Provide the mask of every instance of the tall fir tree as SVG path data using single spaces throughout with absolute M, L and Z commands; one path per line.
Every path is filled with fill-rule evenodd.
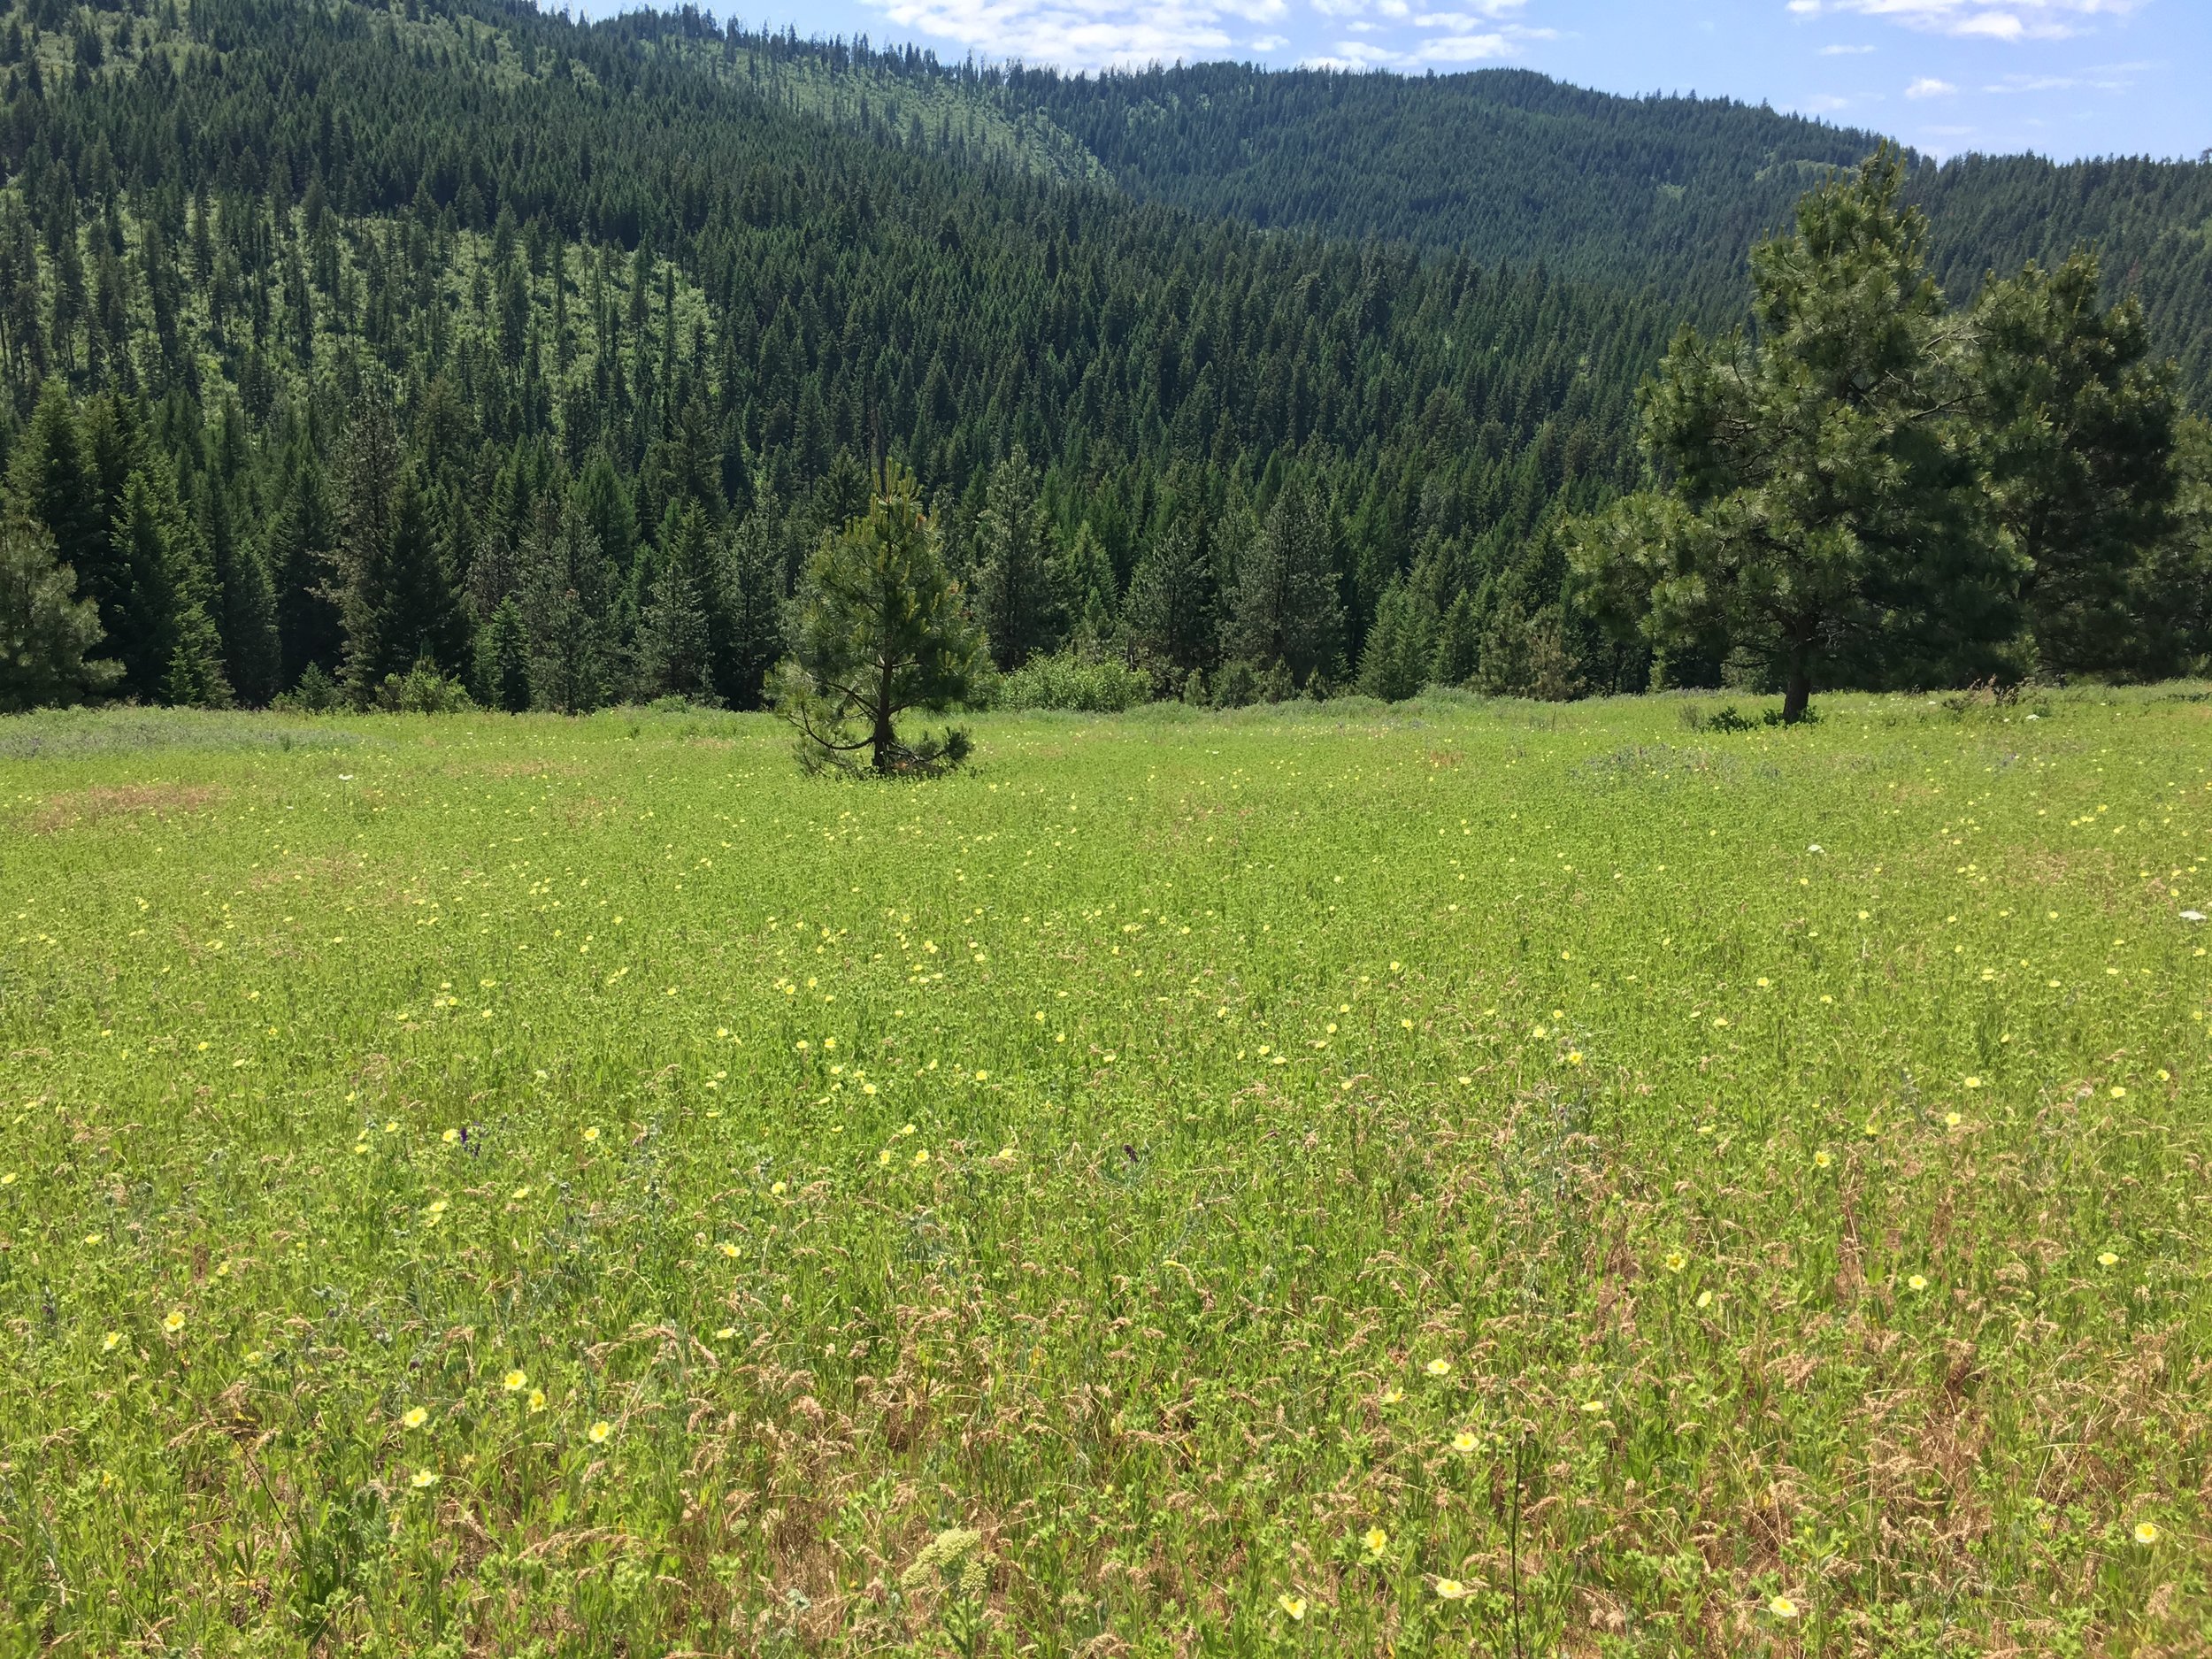
M 288 457 L 279 504 L 269 527 L 267 565 L 276 590 L 282 686 L 294 687 L 311 664 L 333 675 L 343 661 L 343 629 L 336 595 L 338 524 L 325 472 L 318 457 L 303 443 Z
M 726 603 L 730 620 L 729 642 L 722 690 L 733 708 L 755 709 L 765 706 L 767 677 L 788 649 L 781 586 L 782 565 L 765 511 L 757 511 L 745 517 L 732 534 L 726 567 L 727 584 Z
M 520 604 L 513 595 L 502 599 L 476 633 L 476 669 L 471 683 L 474 696 L 488 706 L 508 712 L 520 712 L 531 707 L 529 641 Z
M 132 599 L 127 573 L 115 557 L 103 503 L 102 487 L 65 386 L 58 379 L 47 384 L 11 459 L 10 492 L 51 537 L 56 557 L 72 571 L 75 594 L 92 603 L 103 632 L 91 649 L 95 656 L 113 658 L 114 647 L 106 641 L 127 634 L 126 614 Z
M 1302 689 L 1336 671 L 1343 625 L 1328 507 L 1310 484 L 1301 478 L 1280 489 L 1239 572 L 1233 627 L 1236 653 L 1259 668 L 1279 667 Z
M 1123 608 L 1124 624 L 1137 652 L 1163 671 L 1162 677 L 1179 687 L 1189 674 L 1211 669 L 1217 655 L 1218 588 L 1214 559 L 1201 519 L 1187 515 L 1173 521 L 1148 545 L 1132 573 Z
M 1388 702 L 1404 701 L 1418 694 L 1428 682 L 1439 620 L 1427 596 L 1403 580 L 1396 580 L 1384 590 L 1358 665 L 1358 688 L 1364 695 Z
M 1002 669 L 1012 670 L 1055 643 L 1064 609 L 1050 526 L 1040 498 L 1038 476 L 1025 449 L 1018 445 L 990 473 L 985 507 L 979 522 L 975 609 L 987 634 L 994 662 Z
M 616 683 L 608 614 L 615 577 L 583 503 L 572 498 L 564 503 L 545 503 L 523 549 L 519 597 L 527 642 L 529 683 L 533 707 L 573 715 L 599 706 Z
M 211 473 L 202 475 L 197 514 L 212 587 L 211 607 L 221 642 L 224 675 L 236 699 L 255 707 L 265 703 L 280 689 L 280 664 L 275 595 L 257 548 L 240 535 L 230 493 L 219 478 Z
M 649 597 L 641 618 L 638 664 L 640 689 L 647 695 L 705 699 L 717 695 L 717 634 L 727 638 L 726 617 L 722 614 L 722 586 L 714 565 L 711 531 L 704 510 L 695 500 L 669 508 Z

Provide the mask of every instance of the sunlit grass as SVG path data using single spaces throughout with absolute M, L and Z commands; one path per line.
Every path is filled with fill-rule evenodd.
M 979 767 L 923 787 L 809 782 L 769 722 L 716 715 L 262 723 L 135 715 L 0 728 L 0 1505 L 1 1650 L 446 1653 L 1071 1650 L 1591 1653 L 2180 1651 L 2206 1627 L 2207 958 L 2212 729 L 2194 687 L 1982 706 L 1839 697 L 1809 731 L 1695 732 L 1678 700 L 980 721 Z

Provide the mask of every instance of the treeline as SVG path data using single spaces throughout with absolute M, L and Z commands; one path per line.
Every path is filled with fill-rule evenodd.
M 1238 566 L 1286 490 L 1309 502 L 1333 603 L 1333 649 L 1297 678 L 1341 679 L 1391 587 L 1414 571 L 1448 611 L 1555 615 L 1563 565 L 1541 531 L 1632 480 L 1630 390 L 1664 349 L 1663 312 L 1525 270 L 1253 233 L 1008 168 L 872 140 L 770 105 L 739 75 L 531 12 L 209 3 L 189 13 L 10 14 L 0 131 L 0 356 L 10 478 L 101 612 L 94 658 L 124 662 L 124 638 L 188 640 L 209 620 L 223 673 L 135 660 L 115 684 L 124 695 L 265 701 L 306 684 L 368 699 L 420 658 L 486 702 L 558 707 L 671 692 L 755 702 L 765 626 L 820 534 L 857 506 L 874 459 L 901 460 L 921 479 L 956 572 L 985 605 L 1013 490 L 1066 587 L 993 629 L 1002 665 L 1085 633 L 1160 658 L 1164 679 L 1217 671 L 1227 636 L 1191 622 L 1238 591 Z M 1205 595 L 1156 649 L 1124 615 L 1166 549 Z M 130 477 L 142 474 L 167 574 L 132 588 L 120 578 Z

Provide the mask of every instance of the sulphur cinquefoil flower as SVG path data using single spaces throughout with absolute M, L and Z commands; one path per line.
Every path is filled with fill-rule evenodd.
M 410 1430 L 420 1428 L 427 1421 L 428 1414 L 425 1408 L 417 1406 L 405 1412 L 401 1418 L 402 1425 Z
M 1305 1597 L 1286 1593 L 1278 1595 L 1277 1602 L 1281 1610 L 1294 1622 L 1302 1622 L 1307 1610 L 1308 1604 Z
M 1787 1595 L 1777 1594 L 1768 1601 L 1768 1609 L 1774 1617 L 1783 1619 L 1793 1619 L 1796 1617 L 1799 1610 L 1794 1601 Z
M 1468 1587 L 1460 1581 L 1448 1578 L 1440 1578 L 1435 1581 L 1434 1589 L 1438 1598 L 1449 1601 L 1463 1599 L 1469 1594 Z
M 603 1444 L 612 1433 L 612 1425 L 606 1420 L 602 1419 L 593 1423 L 588 1431 L 588 1438 L 593 1445 Z
M 1372 1556 L 1379 1555 L 1388 1545 L 1389 1533 L 1379 1525 L 1369 1528 L 1363 1535 L 1362 1541 L 1367 1554 Z
M 2148 1546 L 2155 1543 L 2161 1535 L 2160 1529 L 2148 1520 L 2137 1523 L 2132 1531 L 2133 1539 L 2140 1545 Z
M 1431 1377 L 1440 1378 L 1448 1375 L 1452 1369 L 1451 1362 L 1445 1358 L 1438 1357 L 1427 1362 L 1425 1370 Z
M 518 1368 L 506 1372 L 503 1380 L 503 1387 L 509 1392 L 518 1392 L 526 1386 L 528 1380 L 526 1373 Z
M 175 1309 L 166 1315 L 163 1321 L 163 1329 L 173 1335 L 180 1332 L 186 1322 L 186 1316 L 182 1309 Z

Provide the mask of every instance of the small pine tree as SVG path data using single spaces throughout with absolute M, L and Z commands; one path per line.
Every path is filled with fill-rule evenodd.
M 0 712 L 12 712 L 48 704 L 74 703 L 104 690 L 119 677 L 120 667 L 113 661 L 87 658 L 102 640 L 97 608 L 90 600 L 75 598 L 75 574 L 58 560 L 53 535 L 18 501 L 0 509 Z
M 937 740 L 909 744 L 900 738 L 895 722 L 909 710 L 943 710 L 967 698 L 983 654 L 982 641 L 962 611 L 958 590 L 943 566 L 936 535 L 911 475 L 898 470 L 887 473 L 868 513 L 823 541 L 809 566 L 806 595 L 792 657 L 778 671 L 778 710 L 799 730 L 803 762 L 851 771 L 855 754 L 865 749 L 878 775 L 935 769 L 966 757 L 966 734 L 956 730 Z

